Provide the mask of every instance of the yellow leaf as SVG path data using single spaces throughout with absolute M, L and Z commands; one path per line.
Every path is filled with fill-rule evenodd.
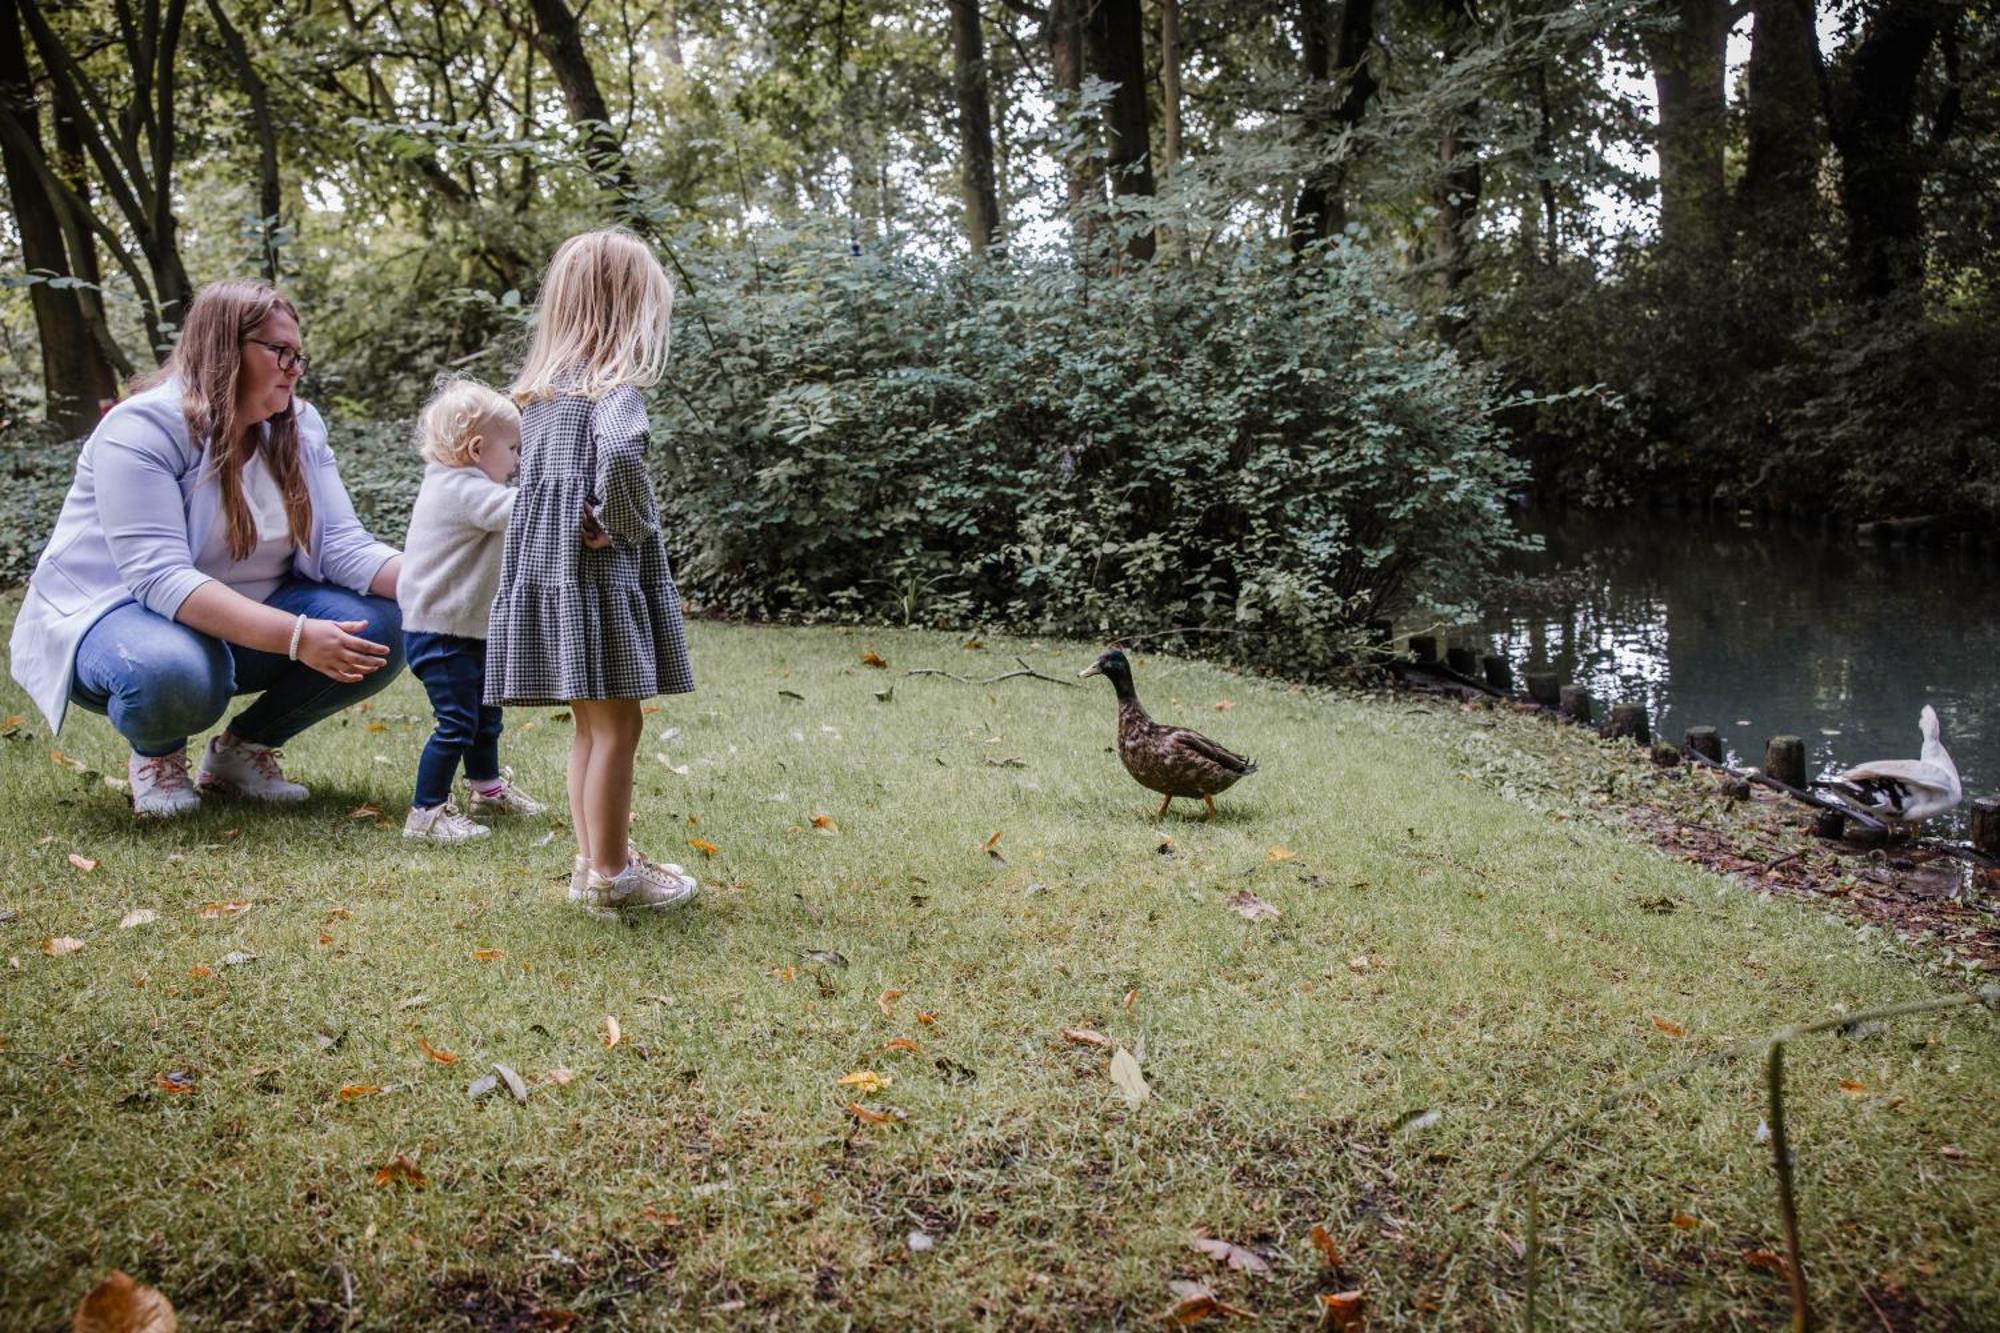
M 915 1016 L 919 1024 L 928 1026 L 936 1023 L 937 1017 L 936 1012 L 918 1010 Z
M 1327 1266 L 1338 1270 L 1342 1265 L 1342 1259 L 1339 1249 L 1330 1234 L 1322 1224 L 1315 1223 L 1311 1228 L 1310 1237 L 1311 1243 L 1321 1254 Z
M 1097 1047 L 1108 1047 L 1112 1045 L 1111 1041 L 1102 1034 L 1090 1029 L 1075 1029 L 1065 1028 L 1061 1030 L 1061 1037 L 1069 1043 Z
M 476 961 L 485 962 L 491 962 L 504 959 L 507 955 L 503 949 L 487 947 L 474 949 L 471 953 L 471 957 Z
M 900 990 L 890 989 L 883 991 L 877 998 L 878 1007 L 885 1017 L 891 1017 L 893 1003 L 905 993 Z
M 831 816 L 821 814 L 812 816 L 811 823 L 814 828 L 832 832 L 838 832 L 838 827 L 835 821 Z
M 860 659 L 865 665 L 880 669 L 886 669 L 889 665 L 888 661 L 871 649 L 865 652 Z
M 318 934 L 318 945 L 323 948 L 331 946 L 335 941 L 335 937 L 327 932 L 323 931 Z
M 242 900 L 238 901 L 209 901 L 197 910 L 201 918 L 211 920 L 235 917 L 250 909 L 254 905 L 253 901 Z
M 1651 1024 L 1660 1031 L 1671 1037 L 1680 1038 L 1685 1036 L 1685 1029 L 1681 1025 L 1654 1013 L 1651 1017 Z
M 372 819 L 380 817 L 382 813 L 379 807 L 371 803 L 364 803 L 350 811 L 348 817 L 355 820 Z
M 1769 1250 L 1758 1249 L 1741 1251 L 1743 1259 L 1752 1266 L 1762 1268 L 1782 1276 L 1787 1276 L 1789 1271 L 1786 1261 L 1774 1252 Z
M 41 945 L 41 950 L 44 954 L 53 958 L 66 956 L 85 948 L 86 942 L 83 938 L 65 937 L 45 938 Z
M 432 1047 L 426 1039 L 420 1037 L 419 1042 L 420 1051 L 432 1060 L 440 1064 L 449 1065 L 456 1063 L 458 1058 L 455 1054 L 448 1051 Z
M 868 1096 L 880 1091 L 891 1084 L 893 1077 L 862 1069 L 838 1079 L 839 1085 L 854 1088 L 859 1096 Z
M 1677 1229 L 1686 1230 L 1691 1230 L 1699 1225 L 1698 1220 L 1686 1214 L 1676 1212 L 1671 1219 L 1671 1225 Z
M 1295 859 L 1296 853 L 1281 845 L 1270 847 L 1267 853 L 1267 861 L 1273 863 L 1283 862 Z
M 983 849 L 990 853 L 996 851 L 998 845 L 1001 839 L 1002 835 L 1001 831 L 996 831 L 984 842 Z
M 791 966 L 786 966 L 772 969 L 766 974 L 780 981 L 788 983 L 796 979 L 796 968 Z
M 89 765 L 68 755 L 57 749 L 51 749 L 48 754 L 52 763 L 76 773 L 86 773 L 91 771 Z
M 344 1085 L 338 1092 L 339 1099 L 343 1101 L 349 1101 L 381 1094 L 384 1090 L 380 1085 L 364 1084 Z
M 702 839 L 691 839 L 687 839 L 687 845 L 707 857 L 714 857 L 719 850 L 718 846 L 712 842 Z
M 622 1039 L 622 1032 L 619 1021 L 615 1015 L 605 1015 L 605 1029 L 601 1038 L 603 1045 L 607 1050 L 616 1047 Z
M 865 1123 L 880 1125 L 892 1125 L 906 1119 L 906 1113 L 893 1108 L 870 1108 L 858 1102 L 849 1102 L 845 1108 L 848 1113 Z
M 1364 1326 L 1363 1305 L 1363 1293 L 1360 1288 L 1345 1292 L 1319 1295 L 1318 1299 L 1322 1307 L 1323 1326 L 1344 1333 L 1360 1333 Z
M 1127 992 L 1123 999 L 1123 1007 L 1127 1012 L 1131 1011 L 1138 997 L 1139 992 L 1136 987 Z
M 1857 1096 L 1870 1094 L 1871 1089 L 1863 1083 L 1853 1079 L 1841 1079 L 1838 1083 L 1839 1089 L 1844 1093 Z
M 113 1270 L 101 1283 L 86 1295 L 75 1312 L 69 1326 L 73 1333 L 177 1333 L 177 1317 L 168 1299 L 155 1288 L 139 1284 L 122 1271 Z
M 907 1038 L 898 1037 L 885 1042 L 882 1049 L 889 1051 L 898 1051 L 918 1054 L 922 1054 L 921 1047 L 914 1041 Z
M 194 979 L 204 979 L 213 976 L 213 969 L 205 965 L 198 964 L 190 968 L 187 975 Z
M 385 723 L 378 721 L 372 721 L 366 724 L 365 730 L 370 733 L 383 733 L 389 729 Z
M 67 858 L 70 864 L 80 871 L 87 873 L 95 870 L 99 864 L 98 860 L 85 857 L 76 853 L 70 853 Z

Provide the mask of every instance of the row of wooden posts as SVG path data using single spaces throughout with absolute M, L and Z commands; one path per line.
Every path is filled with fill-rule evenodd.
M 1853 831 L 1863 843 L 1879 841 L 1885 831 L 1880 822 L 1813 793 L 1809 787 L 1804 739 L 1781 734 L 1766 740 L 1763 768 L 1754 775 L 1760 782 L 1819 809 L 1818 834 L 1836 840 Z M 1750 777 L 1725 766 L 1722 733 L 1714 726 L 1688 727 L 1679 748 L 1663 740 L 1655 742 L 1645 704 L 1630 701 L 1613 704 L 1599 734 L 1652 747 L 1654 762 L 1669 766 L 1686 760 L 1729 773 L 1727 788 L 1735 796 L 1748 797 Z M 1419 668 L 1497 696 L 1516 698 L 1514 671 L 1506 658 L 1461 644 L 1445 644 L 1442 661 L 1438 635 L 1409 635 L 1409 662 Z M 1563 683 L 1557 673 L 1525 672 L 1527 699 L 1565 719 L 1584 726 L 1594 723 L 1594 701 L 1585 687 Z M 2000 796 L 1970 801 L 1970 839 L 1975 851 L 2000 860 Z M 1393 631 L 1385 620 L 1371 624 L 1371 637 L 1380 653 L 1392 640 Z

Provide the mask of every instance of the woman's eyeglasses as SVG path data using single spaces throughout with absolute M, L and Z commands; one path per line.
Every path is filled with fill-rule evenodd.
M 282 344 L 278 344 L 255 338 L 246 338 L 245 340 L 265 347 L 274 353 L 278 369 L 287 373 L 296 370 L 303 375 L 309 367 L 309 359 L 302 351 Z

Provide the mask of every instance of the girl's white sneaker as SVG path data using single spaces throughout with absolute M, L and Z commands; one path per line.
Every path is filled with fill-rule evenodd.
M 458 810 L 454 804 L 448 801 L 436 807 L 410 809 L 402 834 L 408 839 L 454 844 L 478 840 L 490 836 L 491 829 L 474 822 Z
M 698 887 L 692 878 L 635 856 L 624 870 L 614 877 L 604 876 L 592 869 L 585 869 L 586 880 L 579 904 L 594 915 L 614 914 L 622 910 L 657 910 L 683 906 L 695 897 Z

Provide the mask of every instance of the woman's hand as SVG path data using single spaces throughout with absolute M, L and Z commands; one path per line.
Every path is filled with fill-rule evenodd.
M 610 549 L 614 544 L 613 539 L 600 522 L 593 507 L 587 503 L 583 507 L 581 526 L 581 541 L 585 547 L 595 550 Z
M 358 681 L 384 666 L 390 652 L 388 647 L 358 637 L 358 632 L 366 627 L 367 621 L 342 622 L 308 618 L 299 639 L 298 660 L 336 681 L 347 683 Z

